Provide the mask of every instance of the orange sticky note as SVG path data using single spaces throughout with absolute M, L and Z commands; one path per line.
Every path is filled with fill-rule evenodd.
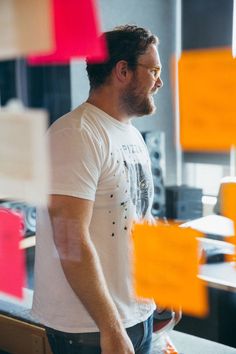
M 236 91 L 236 61 L 232 56 L 232 52 L 231 48 L 222 48 L 216 49 L 184 51 L 179 62 L 179 86 L 180 108 L 180 142 L 184 150 L 194 150 L 225 151 L 229 150 L 231 146 L 236 144 L 236 124 L 235 113 Z
M 203 281 L 198 278 L 199 258 L 198 237 L 204 236 L 196 230 L 180 228 L 175 225 L 157 224 L 159 225 L 136 224 L 134 227 L 133 237 L 134 245 L 134 285 L 137 296 L 148 298 L 154 298 L 157 304 L 161 306 L 171 308 L 177 308 L 182 307 L 183 312 L 193 315 L 200 316 L 206 315 L 208 310 L 207 301 L 207 293 Z
M 222 210 L 221 210 L 223 215 L 233 220 L 234 221 L 236 221 L 236 183 L 230 182 L 226 183 L 222 183 L 221 188 L 221 194 L 220 192 L 221 197 L 222 201 L 221 199 L 220 205 L 222 205 Z
M 23 296 L 23 286 L 25 286 L 25 281 L 26 277 L 24 257 L 24 251 L 20 247 L 20 242 L 22 238 L 23 221 L 22 217 L 18 214 L 13 212 L 8 209 L 0 208 L 0 291 L 17 297 L 22 298 Z
M 221 194 L 220 192 L 221 198 L 220 205 L 222 206 L 221 209 L 222 214 L 227 217 L 233 220 L 234 224 L 234 236 L 229 240 L 236 245 L 236 235 L 235 231 L 236 227 L 235 228 L 236 222 L 236 183 L 233 183 L 229 182 L 227 183 L 222 183 L 221 188 Z

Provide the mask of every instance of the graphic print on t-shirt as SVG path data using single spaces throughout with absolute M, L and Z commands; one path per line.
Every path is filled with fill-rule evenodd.
M 152 193 L 152 184 L 150 172 L 148 169 L 148 165 L 145 156 L 146 156 L 141 146 L 134 144 L 130 144 L 124 145 L 123 143 L 122 149 L 125 154 L 124 159 L 124 164 L 129 181 L 130 189 L 130 197 L 132 202 L 136 209 L 136 214 L 139 219 L 143 218 L 146 214 L 149 207 L 150 201 L 150 197 Z
M 140 163 L 127 163 L 127 161 L 124 161 L 124 164 L 127 170 L 130 181 L 130 197 L 134 206 L 136 207 L 136 211 L 137 217 L 141 219 L 145 216 L 149 206 L 150 192 L 151 185 L 150 174 L 145 170 L 145 166 Z

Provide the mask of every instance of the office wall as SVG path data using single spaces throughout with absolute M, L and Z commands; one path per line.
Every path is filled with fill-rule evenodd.
M 155 98 L 157 105 L 157 111 L 154 116 L 141 118 L 134 121 L 134 123 L 141 132 L 149 130 L 153 130 L 157 129 L 165 132 L 165 141 L 166 153 L 165 160 L 166 168 L 165 185 L 176 184 L 176 150 L 174 146 L 174 121 L 172 103 L 172 98 L 170 76 L 170 60 L 175 51 L 176 36 L 175 29 L 175 22 L 176 0 L 98 0 L 102 25 L 102 30 L 107 30 L 112 29 L 116 25 L 128 23 L 140 25 L 148 28 L 159 37 L 160 41 L 159 50 L 163 68 L 162 78 L 164 83 L 163 87 Z M 72 109 L 86 99 L 88 94 L 88 84 L 84 62 L 80 61 L 72 61 L 71 66 L 71 81 Z

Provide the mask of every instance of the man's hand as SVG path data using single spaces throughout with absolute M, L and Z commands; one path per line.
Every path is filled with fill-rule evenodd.
M 101 343 L 100 343 L 102 351 L 102 354 L 109 354 L 113 353 L 120 354 L 135 354 L 135 352 L 131 341 L 125 330 L 122 331 L 122 333 L 114 333 L 111 329 L 111 331 L 103 333 L 101 331 Z

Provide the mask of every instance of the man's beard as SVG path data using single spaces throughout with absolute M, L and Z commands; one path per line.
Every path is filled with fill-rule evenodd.
M 125 89 L 121 95 L 120 101 L 121 103 L 122 108 L 129 117 L 136 116 L 140 116 L 149 115 L 154 113 L 156 109 L 156 107 L 154 103 L 153 96 L 150 94 L 143 94 L 145 93 L 139 91 L 138 85 L 137 82 L 133 82 Z

